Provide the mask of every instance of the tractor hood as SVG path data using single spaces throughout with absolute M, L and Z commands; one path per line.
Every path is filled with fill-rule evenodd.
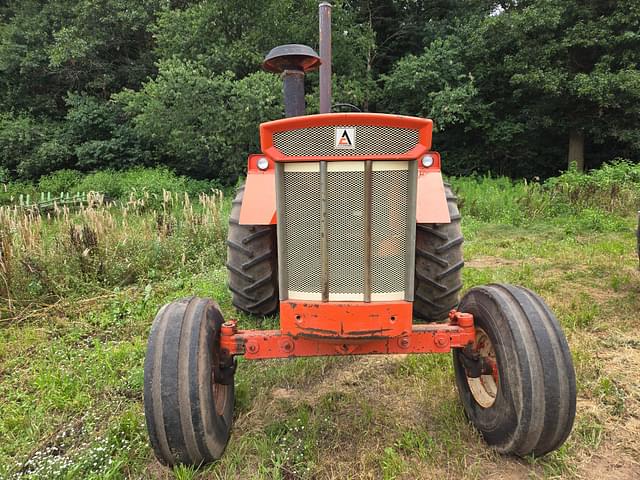
M 273 160 L 282 162 L 355 159 L 380 160 L 398 159 L 415 160 L 430 150 L 432 138 L 432 120 L 398 115 L 363 113 L 331 113 L 288 118 L 264 123 L 260 125 L 261 148 L 263 153 Z

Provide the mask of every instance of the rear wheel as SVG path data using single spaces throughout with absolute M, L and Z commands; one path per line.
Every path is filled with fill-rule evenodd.
M 476 343 L 465 349 L 457 349 L 453 355 L 457 386 L 464 409 L 470 421 L 479 430 L 486 442 L 500 452 L 522 456 L 532 454 L 540 456 L 557 449 L 567 438 L 572 428 L 576 407 L 576 390 L 575 375 L 570 352 L 564 335 L 556 318 L 539 296 L 527 289 L 515 286 L 495 284 L 471 289 L 460 302 L 459 310 L 473 314 L 476 328 Z
M 181 464 L 196 466 L 212 462 L 220 458 L 228 442 L 233 416 L 234 396 L 233 365 L 222 366 L 220 356 L 220 331 L 223 320 L 218 305 L 211 300 L 194 297 L 175 301 L 162 307 L 154 320 L 149 337 L 144 370 L 144 407 L 149 438 L 155 454 L 161 463 L 170 466 Z
M 232 205 L 227 242 L 228 248 L 227 264 L 229 283 L 229 287 L 232 293 L 232 302 L 235 307 L 248 314 L 259 316 L 266 316 L 275 313 L 278 307 L 277 242 L 276 225 L 241 225 L 239 221 L 242 202 L 245 186 L 241 185 L 238 190 Z
M 462 248 L 463 240 L 460 223 L 461 219 L 457 204 L 457 198 L 453 193 L 450 186 L 445 184 L 445 190 L 451 223 L 445 224 L 418 224 L 416 230 L 415 288 L 414 303 L 414 314 L 418 317 L 431 321 L 441 321 L 447 319 L 449 311 L 457 306 L 462 283 L 461 271 L 464 264 Z

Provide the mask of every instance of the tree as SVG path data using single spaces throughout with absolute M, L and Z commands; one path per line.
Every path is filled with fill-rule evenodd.
M 115 98 L 131 116 L 136 133 L 147 142 L 154 145 L 156 153 L 162 157 L 163 162 L 179 172 L 198 178 L 216 178 L 227 184 L 234 183 L 245 167 L 247 154 L 259 151 L 258 126 L 261 121 L 282 117 L 282 106 L 280 97 L 281 83 L 276 76 L 259 71 L 238 81 L 232 72 L 213 74 L 205 67 L 195 62 L 173 59 L 160 62 L 157 77 L 147 82 L 139 92 L 129 90 L 118 94 Z
M 601 158 L 630 157 L 640 151 L 638 124 L 640 117 L 640 33 L 640 6 L 635 2 L 604 0 L 577 3 L 569 0 L 521 0 L 501 3 L 483 13 L 480 6 L 475 14 L 453 19 L 448 35 L 439 40 L 431 40 L 422 54 L 397 61 L 384 83 L 389 108 L 399 105 L 408 113 L 434 116 L 440 132 L 436 138 L 453 160 L 445 163 L 453 166 L 458 173 L 487 170 L 519 176 L 551 176 L 566 165 L 568 143 L 571 157 L 580 166 L 584 165 L 583 151 L 594 167 Z
M 640 118 L 640 32 L 640 5 L 636 2 L 609 0 L 597 0 L 589 2 L 577 2 L 566 0 L 521 1 L 508 7 L 502 14 L 487 20 L 475 38 L 484 37 L 487 50 L 482 58 L 503 59 L 503 65 L 498 73 L 507 77 L 513 93 L 513 98 L 526 108 L 530 117 L 527 123 L 530 128 L 555 129 L 567 139 L 569 162 L 575 162 L 581 171 L 584 167 L 585 139 L 597 144 L 612 140 L 626 148 L 637 152 L 640 147 L 640 133 L 636 127 Z
M 22 110 L 38 115 L 61 118 L 66 112 L 65 98 L 68 91 L 84 92 L 106 100 L 109 96 L 125 87 L 136 88 L 153 71 L 155 59 L 152 46 L 153 39 L 149 29 L 158 13 L 167 6 L 164 0 L 138 0 L 134 2 L 119 0 L 19 0 L 12 0 L 0 12 L 0 109 L 5 111 Z

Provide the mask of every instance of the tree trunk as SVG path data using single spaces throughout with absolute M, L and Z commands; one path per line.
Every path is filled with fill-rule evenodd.
M 570 132 L 569 140 L 568 163 L 570 169 L 572 163 L 575 163 L 577 171 L 582 172 L 584 171 L 584 134 L 580 131 L 573 128 Z

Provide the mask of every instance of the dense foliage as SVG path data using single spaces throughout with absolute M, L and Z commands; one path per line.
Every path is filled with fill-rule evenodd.
M 280 79 L 259 71 L 262 58 L 271 47 L 284 43 L 305 43 L 317 48 L 317 1 L 263 0 L 252 2 L 232 0 L 10 0 L 0 5 L 0 179 L 34 179 L 53 171 L 70 168 L 86 172 L 104 168 L 165 165 L 181 174 L 233 183 L 243 171 L 246 154 L 258 149 L 258 122 L 282 117 Z M 603 0 L 580 2 L 565 0 L 339 0 L 333 2 L 334 101 L 354 103 L 365 110 L 427 116 L 436 120 L 435 147 L 443 152 L 448 173 L 493 172 L 515 176 L 548 177 L 565 168 L 570 139 L 580 167 L 582 149 L 587 169 L 618 157 L 637 161 L 640 150 L 640 5 L 637 1 Z M 317 73 L 308 79 L 308 113 L 317 111 Z

